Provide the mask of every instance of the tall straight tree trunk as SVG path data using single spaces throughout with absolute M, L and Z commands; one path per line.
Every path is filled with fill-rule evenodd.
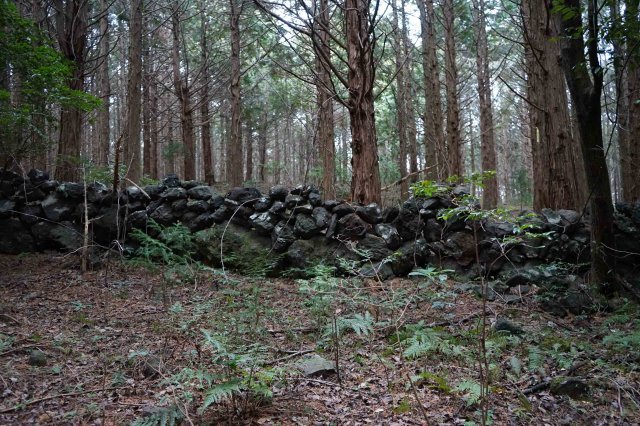
M 88 3 L 83 0 L 71 0 L 64 2 L 60 0 L 55 0 L 53 4 L 56 11 L 56 33 L 60 50 L 64 58 L 70 62 L 72 70 L 69 85 L 69 89 L 82 91 L 84 87 L 84 79 L 86 55 L 87 31 L 87 11 Z M 79 158 L 81 150 L 81 131 L 83 118 L 81 109 L 71 106 L 66 106 L 61 109 L 57 167 L 55 174 L 57 180 L 64 181 L 76 181 L 80 180 L 79 163 Z
M 562 209 L 580 209 L 583 198 L 578 181 L 580 169 L 584 167 L 582 161 L 574 155 L 579 142 L 572 135 L 565 81 L 560 63 L 560 46 L 558 39 L 560 32 L 560 16 L 551 13 L 549 3 L 544 8 L 536 0 L 526 0 L 522 2 L 527 44 L 526 48 L 529 101 L 531 101 L 533 170 L 534 176 L 534 209 L 539 210 L 543 208 Z
M 352 152 L 351 163 L 352 167 L 351 200 L 355 202 L 368 203 L 374 202 L 380 203 L 381 195 L 377 141 L 374 111 L 374 95 L 373 88 L 375 77 L 375 73 L 373 53 L 374 41 L 370 25 L 370 0 L 345 0 L 346 29 L 347 49 L 349 99 L 347 104 L 349 112 L 351 129 L 351 148 Z
M 443 0 L 443 9 L 445 40 L 445 77 L 447 100 L 447 124 L 446 128 L 447 132 L 448 176 L 456 176 L 461 178 L 464 172 L 462 154 L 462 143 L 460 131 L 459 102 L 458 104 L 458 73 L 456 59 L 454 8 L 454 0 Z
M 333 199 L 337 197 L 335 189 L 336 181 L 335 147 L 334 138 L 334 118 L 331 76 L 328 62 L 332 56 L 329 44 L 329 35 L 327 29 L 329 25 L 330 14 L 328 0 L 319 0 L 319 8 L 316 18 L 316 33 L 320 41 L 314 45 L 316 49 L 322 49 L 322 52 L 316 52 L 317 93 L 318 121 L 318 142 L 323 172 L 322 176 L 321 191 L 325 199 Z
M 141 96 L 142 72 L 142 0 L 132 0 L 131 5 L 130 38 L 129 53 L 129 65 L 127 91 L 127 110 L 126 125 L 123 136 L 123 157 L 121 161 L 128 171 L 127 176 L 133 182 L 138 183 L 142 175 L 141 152 L 141 119 L 140 121 L 142 103 Z
M 253 178 L 253 134 L 252 124 L 249 120 L 246 122 L 245 133 L 245 163 L 246 167 L 244 179 L 246 181 L 251 181 Z
M 192 180 L 196 179 L 195 160 L 195 141 L 193 117 L 193 108 L 191 104 L 191 91 L 188 76 L 183 76 L 180 67 L 181 29 L 181 24 L 180 7 L 176 2 L 172 18 L 173 28 L 173 79 L 176 95 L 179 101 L 182 142 L 183 148 L 183 178 L 186 180 Z
M 426 165 L 432 167 L 426 174 L 426 178 L 431 180 L 444 179 L 446 167 L 446 155 L 444 134 L 439 70 L 437 58 L 435 23 L 435 16 L 433 0 L 416 0 L 419 9 L 422 34 L 422 61 L 424 77 L 425 116 L 424 121 L 424 141 Z
M 100 0 L 100 6 L 101 14 L 99 22 L 100 28 L 99 54 L 100 58 L 97 73 L 98 94 L 102 102 L 97 111 L 97 149 L 96 164 L 100 166 L 106 166 L 109 160 L 110 142 L 110 96 L 111 92 L 109 74 L 109 38 L 108 33 L 109 29 L 108 20 L 108 4 L 107 0 Z
M 496 158 L 494 134 L 492 102 L 488 50 L 488 44 L 485 26 L 486 22 L 483 0 L 473 0 L 474 17 L 476 34 L 476 49 L 477 81 L 480 109 L 480 123 L 481 143 L 482 171 L 496 171 Z M 483 198 L 483 209 L 493 209 L 497 207 L 498 199 L 498 195 L 497 174 L 495 178 L 491 178 L 484 183 Z
M 398 163 L 401 178 L 406 177 L 408 173 L 407 168 L 407 135 L 406 102 L 406 92 L 404 54 L 403 43 L 404 45 L 403 35 L 399 25 L 397 0 L 393 0 L 391 5 L 392 7 L 392 20 L 394 35 L 393 42 L 395 53 L 396 79 L 396 94 L 395 98 L 396 108 L 396 127 L 398 138 L 398 146 L 399 150 Z M 401 181 L 400 188 L 402 201 L 408 197 L 408 182 L 406 179 Z
M 630 178 L 628 165 L 624 164 L 629 160 L 628 145 L 628 105 L 626 97 L 627 95 L 627 75 L 625 71 L 625 62 L 626 54 L 624 41 L 617 37 L 612 37 L 613 53 L 613 64 L 616 88 L 616 128 L 619 157 L 619 183 L 622 188 L 622 200 L 625 197 L 624 188 L 631 185 L 628 179 Z M 620 9 L 620 5 L 617 0 L 612 0 L 609 2 L 612 26 L 611 31 L 615 34 L 621 33 L 623 27 L 621 22 Z M 615 194 L 619 194 L 618 190 L 614 189 Z
M 265 183 L 266 181 L 265 171 L 267 158 L 267 130 L 268 126 L 267 119 L 267 108 L 265 107 L 262 112 L 260 117 L 261 123 L 259 129 L 258 139 L 259 143 L 259 153 L 258 176 L 260 182 Z
M 227 179 L 230 186 L 234 187 L 242 185 L 243 171 L 242 146 L 241 121 L 241 100 L 240 79 L 241 75 L 240 58 L 240 20 L 243 4 L 243 0 L 229 0 L 230 8 L 230 23 L 231 59 L 230 98 L 231 120 L 229 144 L 227 150 Z
M 635 202 L 640 201 L 640 53 L 638 49 L 640 38 L 638 34 L 639 12 L 639 0 L 627 0 L 624 16 L 627 28 L 626 33 L 626 42 L 628 58 L 626 74 L 626 94 L 623 95 L 626 107 L 625 127 L 628 133 L 624 139 L 624 155 L 621 159 L 621 165 L 623 176 L 623 192 L 624 200 L 628 202 Z
M 407 180 L 410 183 L 417 181 L 418 161 L 417 132 L 414 101 L 416 94 L 412 75 L 413 65 L 408 30 L 408 18 L 405 6 L 405 1 L 400 1 L 400 9 L 402 25 L 402 47 L 405 58 L 405 89 L 404 87 L 405 100 L 406 130 L 407 152 L 409 163 L 409 172 L 414 175 Z
M 581 0 L 565 0 L 565 5 L 574 13 L 561 19 L 561 28 L 564 39 L 562 49 L 562 64 L 573 103 L 576 109 L 583 157 L 589 189 L 591 193 L 590 205 L 591 209 L 591 256 L 592 260 L 590 281 L 603 293 L 608 294 L 613 290 L 611 272 L 616 270 L 610 250 L 615 249 L 613 234 L 613 209 L 610 184 L 603 141 L 601 97 L 603 86 L 603 74 L 598 57 L 598 39 L 599 31 L 595 0 L 587 0 L 587 44 L 583 39 L 583 29 Z M 585 46 L 588 50 L 585 56 Z
M 210 99 L 209 100 L 210 83 L 207 35 L 208 26 L 207 23 L 205 9 L 203 4 L 201 15 L 201 38 L 200 42 L 201 54 L 201 60 L 203 69 L 202 74 L 202 82 L 200 112 L 200 118 L 202 122 L 201 131 L 202 152 L 203 160 L 203 167 L 205 178 L 205 182 L 211 185 L 215 183 L 214 166 L 213 168 L 214 161 L 212 153 L 211 118 L 209 107 Z

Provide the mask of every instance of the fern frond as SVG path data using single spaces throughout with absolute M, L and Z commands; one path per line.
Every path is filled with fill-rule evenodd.
M 178 426 L 183 418 L 182 412 L 174 405 L 168 407 L 162 408 L 148 416 L 138 419 L 131 423 L 131 426 Z
M 200 411 L 204 410 L 213 404 L 217 404 L 231 397 L 235 393 L 242 391 L 242 382 L 238 379 L 233 379 L 217 385 L 211 388 L 207 391 L 205 399 L 202 406 L 201 405 Z

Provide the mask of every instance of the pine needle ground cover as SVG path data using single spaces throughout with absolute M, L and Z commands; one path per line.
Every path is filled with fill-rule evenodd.
M 330 270 L 317 267 L 313 277 L 305 280 L 252 278 L 204 270 L 178 282 L 166 280 L 169 275 L 118 259 L 107 261 L 100 270 L 79 275 L 77 257 L 48 254 L 0 257 L 0 424 L 131 424 L 144 425 L 195 424 L 480 424 L 481 385 L 478 373 L 480 323 L 483 303 L 473 289 L 477 283 L 460 282 L 446 272 L 428 269 L 412 277 L 383 282 L 367 279 L 333 277 Z M 488 376 L 487 424 L 636 424 L 640 423 L 639 317 L 636 305 L 622 302 L 615 311 L 595 311 L 588 315 L 557 317 L 541 311 L 535 289 L 509 301 L 499 298 L 486 303 Z

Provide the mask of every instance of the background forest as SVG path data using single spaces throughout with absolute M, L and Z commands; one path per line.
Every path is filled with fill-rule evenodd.
M 134 183 L 176 172 L 180 177 L 228 185 L 317 183 L 325 198 L 344 197 L 357 201 L 395 200 L 398 196 L 389 184 L 409 175 L 399 187 L 403 198 L 411 182 L 423 178 L 442 180 L 492 169 L 498 174 L 484 189 L 484 206 L 507 205 L 582 209 L 589 193 L 580 146 L 580 107 L 571 98 L 564 71 L 581 63 L 595 87 L 603 140 L 595 144 L 606 153 L 610 190 L 615 200 L 636 200 L 639 194 L 637 161 L 640 125 L 637 0 L 593 2 L 582 8 L 580 2 L 420 0 L 416 2 L 330 1 L 117 1 L 1 1 L 0 80 L 1 161 L 5 167 L 49 169 L 59 181 L 80 180 L 84 165 L 103 180 L 109 179 L 115 166 Z M 568 46 L 580 42 L 573 59 Z M 606 170 L 597 174 L 606 181 Z

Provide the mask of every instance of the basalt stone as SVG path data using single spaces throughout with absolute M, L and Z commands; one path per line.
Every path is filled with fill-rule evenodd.
M 304 188 L 305 188 L 304 185 L 297 185 L 297 186 L 293 188 L 290 192 L 290 194 L 295 195 L 303 196 Z
M 146 210 L 147 214 L 150 215 L 161 205 L 163 204 L 163 200 L 158 199 L 151 202 L 147 205 Z
M 159 185 L 147 185 L 143 188 L 145 192 L 149 195 L 150 199 L 155 201 L 156 200 L 160 199 L 161 194 L 168 188 L 163 185 L 157 184 Z
M 375 203 L 372 203 L 365 206 L 361 206 L 356 209 L 356 214 L 368 223 L 371 224 L 376 224 L 382 222 L 382 212 L 379 206 Z
M 41 203 L 46 219 L 54 222 L 58 222 L 68 220 L 72 217 L 76 207 L 76 203 L 67 199 L 61 199 L 59 193 L 52 193 L 45 198 Z
M 175 222 L 177 218 L 174 212 L 170 203 L 164 202 L 150 214 L 151 219 L 152 219 L 162 226 L 166 226 L 170 225 Z
M 242 205 L 249 207 L 251 207 L 254 202 L 259 199 L 262 195 L 258 189 L 250 187 L 237 187 L 232 189 L 227 193 L 226 198 L 237 202 Z
M 286 208 L 285 204 L 283 202 L 279 201 L 275 201 L 268 211 L 272 214 L 277 215 L 283 214 L 285 212 Z
M 196 187 L 205 186 L 205 183 L 200 181 L 190 180 L 188 181 L 183 181 L 181 185 L 184 189 L 188 190 L 192 189 Z
M 439 197 L 432 197 L 425 200 L 424 200 L 421 207 L 426 210 L 437 210 L 442 207 L 441 201 Z
M 364 236 L 371 227 L 371 225 L 366 222 L 355 213 L 351 213 L 339 219 L 338 223 L 337 232 L 338 237 L 341 238 L 352 240 L 358 239 Z
M 421 209 L 420 208 L 419 214 L 422 220 L 426 222 L 427 220 L 436 218 L 438 213 L 434 210 L 424 209 L 425 208 Z
M 296 206 L 292 209 L 292 213 L 295 215 L 302 214 L 306 214 L 308 215 L 312 213 L 314 208 L 311 204 L 305 204 Z
M 466 223 L 464 215 L 460 213 L 453 215 L 446 220 L 444 226 L 446 232 L 456 232 L 465 229 Z M 444 211 L 439 211 L 438 216 L 444 215 Z
M 194 212 L 199 214 L 207 212 L 209 209 L 209 204 L 205 201 L 201 199 L 194 199 L 188 201 L 186 207 L 188 211 Z
M 443 229 L 442 225 L 435 219 L 428 219 L 425 224 L 423 231 L 423 235 L 426 241 L 429 242 L 440 241 L 443 237 L 442 233 Z
M 214 221 L 211 213 L 202 213 L 191 220 L 185 224 L 191 232 L 196 232 L 210 227 L 213 225 Z M 184 221 L 184 216 L 183 219 Z
M 385 223 L 389 223 L 393 222 L 398 215 L 400 211 L 400 209 L 396 206 L 391 206 L 386 208 L 385 208 L 382 214 L 382 222 Z
M 372 278 L 377 279 L 383 281 L 393 278 L 394 276 L 393 270 L 386 260 L 372 265 L 368 263 L 361 267 L 358 273 L 358 277 L 368 278 Z
M 261 197 L 254 203 L 253 208 L 256 212 L 266 212 L 271 206 L 271 202 L 269 198 L 267 197 Z
M 71 217 L 73 218 L 80 219 L 80 222 L 84 223 L 85 211 L 85 203 L 81 203 L 76 205 L 74 212 Z M 89 219 L 93 219 L 99 214 L 100 210 L 99 205 L 87 203 L 87 209 L 86 213 Z M 144 209 L 144 206 L 141 205 L 141 209 Z
M 409 198 L 409 199 L 405 201 L 402 205 L 402 210 L 410 211 L 413 214 L 418 214 L 419 210 L 420 210 L 421 206 L 420 200 L 415 198 Z
M 324 236 L 328 239 L 330 239 L 334 237 L 336 233 L 338 225 L 339 218 L 337 214 L 332 214 L 332 215 L 329 222 L 327 226 L 327 230 Z
M 209 207 L 209 211 L 215 211 L 219 208 L 224 205 L 225 201 L 225 199 L 223 196 L 215 194 L 213 197 L 208 200 Z
M 391 251 L 387 246 L 386 241 L 380 237 L 369 233 L 364 236 L 365 237 L 357 242 L 357 250 L 367 259 L 373 261 L 378 261 L 383 259 L 390 255 Z
M 229 219 L 233 213 L 235 209 L 235 208 L 227 206 L 228 205 L 222 205 L 211 214 L 212 220 L 216 223 L 221 223 Z
M 125 193 L 127 197 L 128 202 L 138 201 L 142 201 L 147 199 L 147 197 L 139 187 L 135 186 L 130 186 L 125 189 Z
M 287 209 L 292 209 L 297 206 L 300 205 L 304 204 L 305 200 L 304 199 L 301 195 L 293 194 L 294 193 L 287 195 L 284 202 Z
M 331 219 L 331 215 L 325 208 L 321 207 L 317 207 L 313 209 L 312 216 L 318 226 L 324 228 L 328 226 Z
M 282 185 L 276 185 L 272 187 L 271 187 L 269 191 L 269 198 L 273 201 L 277 201 L 284 202 L 286 198 L 289 193 L 289 189 L 286 187 Z
M 293 229 L 286 221 L 280 221 L 274 228 L 272 234 L 272 247 L 275 252 L 284 252 L 296 239 Z
M 496 237 L 501 239 L 507 236 L 514 235 L 514 231 L 515 227 L 514 224 L 507 222 L 488 222 L 483 225 L 487 235 Z
M 497 332 L 502 332 L 508 334 L 519 335 L 524 334 L 524 330 L 518 325 L 505 318 L 498 318 L 492 328 Z
M 411 241 L 420 237 L 423 223 L 418 214 L 410 209 L 402 208 L 397 216 L 392 223 L 396 228 L 400 236 L 403 241 Z
M 387 247 L 392 250 L 395 250 L 401 246 L 401 239 L 396 228 L 392 225 L 387 223 L 383 223 L 375 225 L 374 229 L 377 235 L 382 238 L 385 242 Z
M 36 169 L 31 169 L 27 174 L 27 176 L 32 184 L 35 185 L 39 185 L 48 180 L 49 180 L 49 174 L 46 172 Z
M 44 215 L 43 209 L 39 203 L 35 203 L 31 204 L 28 204 L 22 207 L 21 212 L 19 216 L 20 219 L 25 225 L 30 226 L 38 222 Z M 2 200 L 0 200 L 0 205 L 2 204 Z
M 548 208 L 542 208 L 541 213 L 549 224 L 554 225 L 560 225 L 562 218 L 558 212 Z
M 341 204 L 339 201 L 335 200 L 325 200 L 323 204 L 324 207 L 330 212 L 337 206 Z
M 162 181 L 162 185 L 168 188 L 172 188 L 179 187 L 181 186 L 181 182 L 179 178 L 176 174 L 168 174 Z
M 83 246 L 84 241 L 82 228 L 70 222 L 66 221 L 58 223 L 54 223 L 43 221 L 31 227 L 31 231 L 35 238 L 39 249 L 53 249 L 67 251 L 73 251 Z
M 312 206 L 317 207 L 322 205 L 322 199 L 320 194 L 316 192 L 311 192 L 307 197 L 309 202 Z
M 0 168 L 0 180 L 11 181 L 16 181 L 22 178 L 20 175 L 10 170 L 5 170 L 4 168 Z
M 56 187 L 56 192 L 62 197 L 66 199 L 70 199 L 77 200 L 84 199 L 84 195 L 85 189 L 84 185 L 77 183 L 69 182 L 65 182 Z
M 146 207 L 143 201 L 141 200 L 133 200 L 135 201 L 131 201 L 126 204 L 126 208 L 129 213 L 146 209 Z
M 198 215 L 199 214 L 192 211 L 187 211 L 181 214 L 180 221 L 184 226 L 189 227 L 189 225 Z
M 172 202 L 171 205 L 172 210 L 177 213 L 182 212 L 184 212 L 187 208 L 188 201 L 185 199 L 179 199 Z
M 19 192 L 24 198 L 24 202 L 28 202 L 39 201 L 43 200 L 46 196 L 45 192 L 39 188 L 30 183 L 25 184 Z
M 13 215 L 13 211 L 17 210 L 16 209 L 16 202 L 11 200 L 5 199 L 0 199 L 0 219 L 7 218 L 8 218 Z
M 268 212 L 263 212 L 261 213 L 255 213 L 251 215 L 249 219 L 253 228 L 260 234 L 265 236 L 269 236 L 272 232 L 280 218 Z
M 420 238 L 416 240 L 406 243 L 390 257 L 389 265 L 396 276 L 404 276 L 411 272 L 415 268 L 424 266 L 429 258 L 433 256 L 432 252 L 424 239 Z
M 476 245 L 475 240 L 472 234 L 464 232 L 454 232 L 447 237 L 446 244 L 452 251 L 454 259 L 462 266 L 467 266 L 475 261 Z
M 49 193 L 56 190 L 60 183 L 56 180 L 48 180 L 44 182 L 39 186 L 41 190 L 48 194 Z
M 0 181 L 0 199 L 6 199 L 13 195 L 15 193 L 15 189 L 12 183 L 8 181 Z
M 94 230 L 94 235 L 96 235 L 101 242 L 109 242 L 116 237 L 116 233 L 119 227 L 118 224 L 123 225 L 122 220 L 119 216 L 117 206 L 110 206 L 101 208 L 96 219 L 92 222 Z
M 145 210 L 140 210 L 130 214 L 128 217 L 128 222 L 132 228 L 142 229 L 146 228 L 148 220 L 148 216 Z
M 197 200 L 207 200 L 211 199 L 214 195 L 213 190 L 209 186 L 203 185 L 199 185 L 201 186 L 196 186 L 188 189 L 187 193 L 188 197 Z
M 251 227 L 250 217 L 253 213 L 252 209 L 246 206 L 240 206 L 235 208 L 230 219 L 232 223 L 247 228 Z
M 26 252 L 32 252 L 35 247 L 33 238 L 26 227 L 21 222 L 18 218 L 9 218 L 5 219 L 0 219 L 0 253 L 11 254 L 18 254 Z
M 311 215 L 307 214 L 300 214 L 296 217 L 296 221 L 294 227 L 294 233 L 301 238 L 308 239 L 317 234 L 322 230 L 322 226 L 316 222 L 316 221 Z
M 94 204 L 98 204 L 102 203 L 105 197 L 109 194 L 109 190 L 106 185 L 99 182 L 93 182 L 87 186 L 87 202 Z
M 355 213 L 355 207 L 347 203 L 342 203 L 331 209 L 332 213 L 338 215 L 339 219 L 346 215 Z
M 470 195 L 470 190 L 468 186 L 466 185 L 457 185 L 451 190 L 451 194 L 457 198 Z
M 187 198 L 187 192 L 184 188 L 178 187 L 169 187 L 160 195 L 160 199 L 166 202 L 170 202 L 178 200 Z

